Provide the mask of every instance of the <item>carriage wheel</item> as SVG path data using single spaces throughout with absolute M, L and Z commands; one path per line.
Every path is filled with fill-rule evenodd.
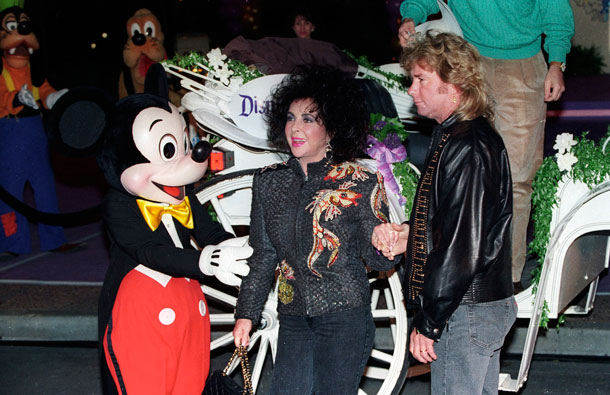
M 407 318 L 399 276 L 396 271 L 383 273 L 369 272 L 369 281 L 371 285 L 371 307 L 376 329 L 374 345 L 361 382 L 359 394 L 398 394 L 407 376 L 407 367 L 404 362 L 408 355 L 407 346 Z M 196 195 L 201 204 L 210 203 L 223 227 L 231 233 L 241 235 L 249 224 L 249 211 L 251 200 L 251 188 L 254 170 L 245 170 L 230 174 L 216 177 L 198 187 Z M 277 283 L 275 288 L 271 290 L 263 311 L 260 327 L 252 334 L 249 349 L 253 387 L 256 392 L 260 385 L 261 393 L 265 393 L 263 381 L 271 375 L 262 373 L 271 371 L 277 348 L 278 330 L 279 326 L 277 310 Z M 210 282 L 202 287 L 210 306 L 210 317 L 212 333 L 211 351 L 223 349 L 230 353 L 234 350 L 232 331 L 235 320 L 232 314 L 236 305 L 238 292 L 236 288 L 227 286 L 211 278 Z M 390 206 L 390 216 L 396 222 L 396 208 Z M 239 365 L 235 363 L 232 370 L 239 369 Z

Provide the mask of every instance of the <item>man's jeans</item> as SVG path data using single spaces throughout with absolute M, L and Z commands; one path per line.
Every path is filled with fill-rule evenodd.
M 353 309 L 314 317 L 280 315 L 280 324 L 277 351 L 270 394 L 305 395 L 315 394 L 354 395 L 358 393 L 358 386 L 373 345 L 375 329 L 369 305 Z
M 513 296 L 506 299 L 485 303 L 460 305 L 450 318 L 439 342 L 434 344 L 434 349 L 439 359 L 431 363 L 431 394 L 436 395 L 452 394 L 463 395 L 492 394 L 498 393 L 500 351 L 506 335 L 516 319 L 517 306 Z

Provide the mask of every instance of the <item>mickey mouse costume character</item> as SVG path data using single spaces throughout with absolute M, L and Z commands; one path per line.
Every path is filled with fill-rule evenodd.
M 57 100 L 66 90 L 56 91 L 43 77 L 41 72 L 30 63 L 31 57 L 40 47 L 29 17 L 19 6 L 12 6 L 0 11 L 0 48 L 2 55 L 0 86 L 0 156 L 0 186 L 7 192 L 18 199 L 22 198 L 26 182 L 30 185 L 34 193 L 35 202 L 38 210 L 51 213 L 58 213 L 58 202 L 56 192 L 54 175 L 50 164 L 46 134 L 43 125 L 41 115 L 41 106 L 51 109 Z M 0 199 L 0 255 L 5 259 L 20 254 L 25 254 L 31 252 L 31 243 L 28 220 Z M 68 250 L 78 245 L 67 244 L 63 228 L 40 223 L 38 227 L 41 250 Z
M 253 252 L 243 238 L 235 238 L 210 218 L 206 210 L 194 196 L 187 196 L 186 187 L 201 179 L 207 168 L 211 147 L 206 141 L 201 141 L 191 149 L 184 119 L 173 104 L 169 103 L 166 75 L 161 65 L 154 64 L 147 74 L 145 93 L 131 95 L 112 105 L 101 92 L 86 88 L 72 90 L 57 103 L 54 124 L 56 139 L 69 150 L 98 152 L 98 162 L 110 187 L 103 205 L 103 216 L 110 240 L 110 265 L 102 288 L 99 305 L 100 348 L 102 352 L 102 379 L 105 393 L 136 394 L 201 394 L 209 371 L 210 326 L 207 305 L 199 283 L 205 281 L 205 275 L 213 275 L 226 284 L 239 285 L 241 281 L 237 275 L 246 275 L 249 269 L 244 260 Z M 191 247 L 191 237 L 203 248 L 201 252 Z

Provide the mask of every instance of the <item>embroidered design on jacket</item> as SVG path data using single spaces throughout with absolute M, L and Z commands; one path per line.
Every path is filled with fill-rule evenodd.
M 345 162 L 340 164 L 332 166 L 331 170 L 327 174 L 324 178 L 325 181 L 332 180 L 333 182 L 344 179 L 351 175 L 352 181 L 357 181 L 355 180 L 364 181 L 370 177 L 367 173 L 368 169 L 356 163 L 350 162 Z
M 409 300 L 416 300 L 423 288 L 425 279 L 425 268 L 428 258 L 428 219 L 430 200 L 433 189 L 434 177 L 436 171 L 439 165 L 439 160 L 445 144 L 450 137 L 450 133 L 443 133 L 439 141 L 428 162 L 427 166 L 420 179 L 415 195 L 411 217 L 411 229 L 409 234 L 408 247 L 408 251 L 410 251 L 410 264 L 408 267 L 408 296 Z
M 388 208 L 389 204 L 381 173 L 377 172 L 377 184 L 374 189 L 370 199 L 371 207 L 375 216 L 385 223 L 389 222 L 387 216 L 380 210 L 384 205 Z
M 308 258 L 308 267 L 313 274 L 319 277 L 322 277 L 320 273 L 313 268 L 313 264 L 326 247 L 331 253 L 328 262 L 327 267 L 331 267 L 338 257 L 340 242 L 339 238 L 331 231 L 321 226 L 319 222 L 322 215 L 325 211 L 324 221 L 332 220 L 342 213 L 340 209 L 359 204 L 356 200 L 360 198 L 362 194 L 349 189 L 357 185 L 349 180 L 339 186 L 337 190 L 326 189 L 318 191 L 313 201 L 306 207 L 313 216 L 313 227 L 314 243 Z
M 280 166 L 286 166 L 286 162 L 282 162 L 280 163 L 275 163 L 262 167 L 259 171 L 259 173 L 262 173 L 268 170 L 273 169 L 277 169 L 279 165 Z
M 295 280 L 293 268 L 284 259 L 280 265 L 280 271 L 278 289 L 278 299 L 284 304 L 288 304 L 292 302 L 294 297 L 294 287 L 286 281 L 291 280 Z

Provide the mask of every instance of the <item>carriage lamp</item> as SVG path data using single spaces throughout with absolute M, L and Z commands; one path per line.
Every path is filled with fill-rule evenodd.
M 209 163 L 209 169 L 213 172 L 218 172 L 234 166 L 235 162 L 234 161 L 234 151 L 213 151 L 210 156 Z

